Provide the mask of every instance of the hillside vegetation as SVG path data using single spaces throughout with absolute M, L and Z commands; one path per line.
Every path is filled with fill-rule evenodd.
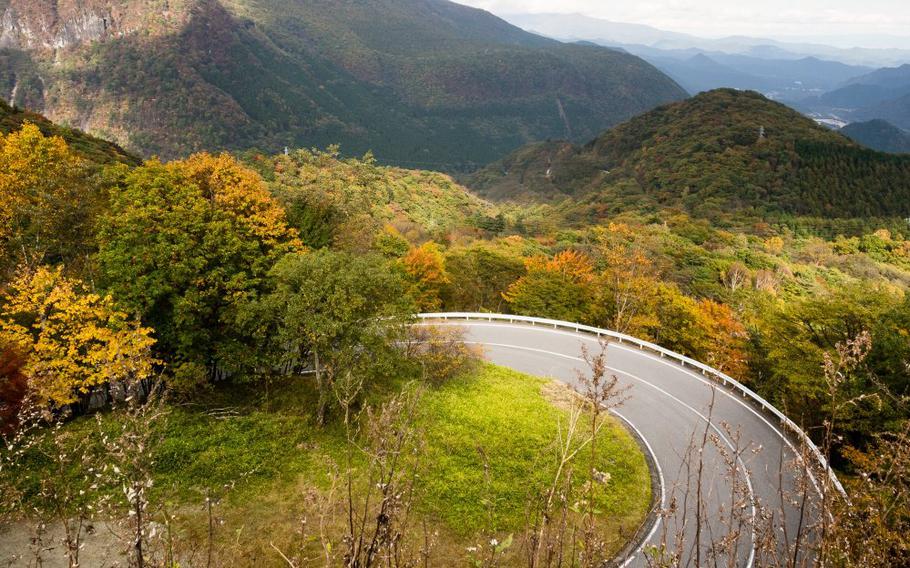
M 610 212 L 675 207 L 697 216 L 715 219 L 785 214 L 824 217 L 894 217 L 910 215 L 910 158 L 883 154 L 861 147 L 841 135 L 828 130 L 788 108 L 749 91 L 716 90 L 648 112 L 614 128 L 582 147 L 550 143 L 525 148 L 471 176 L 467 184 L 481 194 L 501 199 L 556 201 L 570 197 L 583 203 L 575 213 L 602 217 Z
M 89 135 L 77 129 L 62 127 L 48 120 L 44 116 L 17 108 L 11 107 L 4 102 L 0 100 L 0 133 L 8 134 L 19 130 L 25 122 L 35 124 L 45 136 L 61 136 L 72 149 L 86 159 L 99 164 L 103 163 L 120 162 L 135 165 L 139 163 L 139 158 L 127 152 L 117 145 L 106 140 Z
M 381 161 L 455 171 L 484 164 L 529 141 L 555 136 L 582 140 L 645 109 L 686 95 L 672 80 L 634 56 L 603 48 L 562 44 L 527 33 L 489 14 L 442 0 L 323 1 L 189 0 L 178 2 L 124 0 L 114 3 L 88 0 L 53 11 L 49 5 L 13 0 L 6 6 L 0 38 L 0 86 L 3 97 L 47 114 L 51 118 L 108 137 L 141 154 L 175 157 L 202 150 L 328 146 L 339 142 L 347 154 L 362 154 L 372 149 Z
M 910 154 L 910 133 L 900 129 L 884 120 L 877 119 L 866 122 L 858 122 L 852 123 L 842 128 L 840 132 L 855 141 L 865 146 L 879 151 L 897 154 L 901 153 Z
M 185 558 L 222 558 L 304 565 L 371 557 L 370 541 L 392 565 L 465 562 L 485 567 L 564 553 L 565 563 L 605 565 L 646 499 L 640 464 L 599 402 L 621 399 L 597 354 L 580 377 L 586 395 L 540 396 L 540 382 L 484 367 L 458 331 L 411 326 L 415 312 L 485 311 L 547 317 L 605 327 L 647 339 L 728 372 L 780 408 L 821 445 L 847 485 L 852 501 L 830 506 L 831 535 L 804 541 L 809 553 L 837 554 L 845 567 L 906 565 L 910 503 L 904 491 L 910 453 L 910 224 L 904 218 L 907 159 L 866 150 L 752 93 L 719 91 L 640 116 L 581 148 L 562 142 L 538 144 L 478 176 L 499 198 L 524 192 L 536 202 L 490 205 L 443 174 L 382 166 L 370 155 L 343 159 L 336 148 L 236 155 L 200 153 L 179 160 L 120 163 L 86 154 L 29 123 L 0 137 L 0 514 L 20 530 L 22 544 L 39 559 L 51 542 L 77 566 L 81 537 L 95 529 L 132 560 L 145 551 L 171 566 Z M 886 217 L 840 218 L 870 210 Z M 116 407 L 85 419 L 99 403 Z

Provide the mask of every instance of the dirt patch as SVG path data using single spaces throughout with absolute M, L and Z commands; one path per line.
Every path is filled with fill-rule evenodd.
M 556 380 L 552 380 L 545 383 L 541 386 L 541 395 L 549 402 L 561 410 L 570 411 L 575 408 L 580 404 L 584 404 L 584 400 L 583 396 L 564 383 Z
M 65 568 L 69 566 L 66 550 L 63 527 L 58 524 L 46 525 L 39 538 L 38 524 L 34 522 L 21 521 L 14 523 L 0 526 L 0 565 L 12 568 L 25 568 L 35 566 L 41 566 L 47 568 Z M 123 552 L 124 544 L 112 531 L 108 523 L 88 523 L 83 530 L 82 542 L 84 546 L 80 550 L 79 559 L 81 565 L 102 568 L 128 566 L 127 557 Z

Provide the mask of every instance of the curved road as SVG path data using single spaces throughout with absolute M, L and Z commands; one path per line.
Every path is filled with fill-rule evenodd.
M 644 547 L 665 542 L 670 549 L 682 552 L 678 566 L 719 565 L 749 567 L 763 554 L 750 519 L 764 511 L 773 511 L 778 539 L 793 541 L 800 528 L 816 522 L 817 512 L 810 502 L 801 521 L 798 498 L 782 503 L 781 495 L 794 496 L 799 462 L 795 446 L 775 422 L 742 398 L 677 363 L 631 345 L 610 342 L 606 357 L 611 372 L 628 388 L 628 399 L 615 413 L 635 431 L 654 460 L 652 470 L 659 479 L 658 507 L 665 510 L 675 502 L 678 513 L 654 516 L 642 533 L 643 539 L 627 551 L 619 564 L 626 566 L 647 566 Z M 429 320 L 420 325 L 455 326 L 465 329 L 465 342 L 482 346 L 485 358 L 494 363 L 533 375 L 555 378 L 570 384 L 577 384 L 577 372 L 588 369 L 581 355 L 583 345 L 596 354 L 602 347 L 596 336 L 562 329 L 508 322 Z M 732 534 L 740 535 L 720 559 L 710 559 L 710 543 Z M 779 543 L 775 547 L 778 555 L 786 545 Z M 728 515 L 732 508 L 739 512 L 734 516 Z M 699 518 L 706 519 L 696 531 Z

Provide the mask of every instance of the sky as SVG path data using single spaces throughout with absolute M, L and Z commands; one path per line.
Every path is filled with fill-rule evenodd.
M 732 35 L 742 35 L 789 39 L 821 40 L 844 47 L 854 46 L 910 48 L 910 0 L 601 0 L 455 0 L 460 3 L 485 9 L 499 15 L 519 13 L 577 13 L 618 22 L 647 24 L 665 30 L 688 33 L 704 37 L 720 37 Z

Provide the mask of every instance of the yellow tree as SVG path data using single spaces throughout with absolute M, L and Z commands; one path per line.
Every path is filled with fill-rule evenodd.
M 429 242 L 419 247 L 413 248 L 400 260 L 407 275 L 415 282 L 414 291 L 415 300 L 420 310 L 431 310 L 438 309 L 441 303 L 440 294 L 442 287 L 451 281 L 445 267 L 445 260 L 437 244 Z
M 152 330 L 141 326 L 115 307 L 112 298 L 85 292 L 80 282 L 66 278 L 60 268 L 39 267 L 35 270 L 23 269 L 3 297 L 3 309 L 0 313 L 0 341 L 13 345 L 27 358 L 24 374 L 29 377 L 31 389 L 41 402 L 62 405 L 74 402 L 93 387 L 116 381 L 141 380 L 150 377 L 156 362 L 150 353 L 153 343 Z
M 658 322 L 654 309 L 653 301 L 658 283 L 657 272 L 651 261 L 635 242 L 635 232 L 625 224 L 615 224 L 611 223 L 608 228 L 601 230 L 597 236 L 598 242 L 598 251 L 605 265 L 605 269 L 601 275 L 601 285 L 602 302 L 609 319 L 608 325 L 617 331 L 637 335 L 644 335 L 647 329 L 655 326 Z
M 201 152 L 182 161 L 172 163 L 170 167 L 186 176 L 198 186 L 204 197 L 208 199 L 219 209 L 231 215 L 254 237 L 264 245 L 270 248 L 279 245 L 283 249 L 300 247 L 297 231 L 287 225 L 285 210 L 280 205 L 271 195 L 260 175 L 239 163 L 236 159 L 227 154 L 213 155 Z
M 96 200 L 88 181 L 91 175 L 90 167 L 73 152 L 61 137 L 45 137 L 36 125 L 26 123 L 19 131 L 0 136 L 0 248 L 15 249 L 17 254 L 24 251 L 35 258 L 50 257 L 70 261 L 74 256 L 85 252 L 84 248 L 91 231 L 91 215 Z

